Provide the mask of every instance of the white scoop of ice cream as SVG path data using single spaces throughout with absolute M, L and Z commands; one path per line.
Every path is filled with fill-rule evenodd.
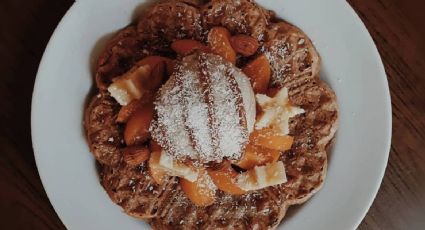
M 217 55 L 202 53 L 196 53 L 184 58 L 177 70 L 163 86 L 160 90 L 155 104 L 156 118 L 152 123 L 151 128 L 152 137 L 171 155 L 178 159 L 190 159 L 202 163 L 213 162 L 220 162 L 225 158 L 232 160 L 240 159 L 243 150 L 248 141 L 249 133 L 253 130 L 255 121 L 256 111 L 255 96 L 248 78 L 236 67 Z

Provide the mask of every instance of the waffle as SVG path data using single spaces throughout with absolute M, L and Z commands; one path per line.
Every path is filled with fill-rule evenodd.
M 155 229 L 275 229 L 282 220 L 289 206 L 303 203 L 321 188 L 326 175 L 327 163 L 327 154 L 338 126 L 338 108 L 334 92 L 319 78 L 320 58 L 311 41 L 300 29 L 286 22 L 274 18 L 273 13 L 263 9 L 251 1 L 243 0 L 238 1 L 214 0 L 206 2 L 187 1 L 163 1 L 151 8 L 136 26 L 130 26 L 117 34 L 100 58 L 96 75 L 98 92 L 92 99 L 86 110 L 85 126 L 91 150 L 100 164 L 101 183 L 113 202 L 121 206 L 126 213 L 137 218 L 144 219 Z M 306 112 L 290 119 L 289 126 L 290 135 L 295 138 L 291 149 L 282 153 L 280 158 L 285 164 L 288 182 L 283 184 L 249 192 L 244 195 L 235 196 L 217 190 L 215 203 L 207 207 L 198 207 L 191 202 L 180 188 L 178 177 L 167 177 L 162 184 L 156 184 L 147 171 L 147 162 L 137 166 L 129 166 L 122 158 L 122 128 L 115 120 L 120 107 L 116 101 L 110 97 L 104 86 L 114 78 L 129 69 L 133 63 L 145 56 L 159 53 L 173 58 L 168 42 L 180 38 L 204 39 L 205 31 L 216 25 L 225 26 L 233 33 L 243 33 L 256 37 L 261 43 L 261 50 L 272 63 L 272 80 L 269 87 L 287 87 L 291 103 L 302 108 Z M 144 40 L 148 39 L 162 35 L 164 44 L 157 47 L 142 45 Z M 174 21 L 177 11 L 197 17 L 190 17 L 196 22 Z M 175 32 L 188 23 L 195 27 L 186 27 L 182 36 Z M 124 65 L 116 60 L 130 60 Z M 158 23 L 161 18 L 170 23 Z M 146 20 L 152 20 L 146 25 Z M 132 41 L 127 43 L 119 41 Z M 241 10 L 246 10 L 246 15 Z

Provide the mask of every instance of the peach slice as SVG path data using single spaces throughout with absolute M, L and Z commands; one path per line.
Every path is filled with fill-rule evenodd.
M 221 168 L 217 169 L 209 169 L 207 170 L 209 175 L 216 186 L 221 190 L 230 194 L 235 195 L 241 195 L 245 193 L 245 191 L 240 188 L 236 183 L 236 179 L 238 175 L 238 174 L 231 166 L 230 162 L 225 162 L 223 166 Z
M 154 98 L 154 94 L 152 93 L 146 93 L 141 99 L 132 101 L 128 104 L 124 106 L 122 106 L 117 116 L 117 117 L 116 121 L 119 123 L 126 123 L 134 112 L 135 112 L 147 104 L 152 102 Z
M 171 48 L 178 54 L 182 55 L 186 55 L 190 53 L 195 50 L 200 50 L 205 52 L 208 51 L 207 47 L 200 42 L 195 40 L 185 39 L 181 39 L 183 40 L 178 40 L 174 41 L 171 45 Z
M 136 66 L 143 66 L 148 67 L 149 71 L 149 75 L 135 79 L 133 79 L 133 81 L 137 81 L 136 84 L 139 84 L 142 89 L 146 91 L 153 91 L 158 89 L 161 85 L 163 81 L 164 81 L 167 74 L 167 58 L 159 56 L 149 56 L 145 58 L 144 58 L 136 63 Z
M 262 54 L 252 61 L 245 66 L 242 70 L 250 79 L 254 92 L 264 94 L 267 90 L 270 81 L 271 73 L 271 69 L 270 64 L 267 58 L 264 54 Z
M 273 130 L 274 129 L 264 128 L 266 129 L 256 130 L 251 134 L 250 138 L 253 142 L 254 145 L 258 145 L 269 149 L 281 151 L 289 150 L 291 147 L 293 143 L 293 137 L 286 135 L 278 134 L 280 133 Z
M 166 62 L 164 61 L 159 61 L 152 69 L 151 74 L 149 79 L 142 79 L 142 84 L 144 88 L 145 89 L 151 91 L 156 91 L 162 84 L 167 74 L 166 69 Z
M 198 178 L 194 183 L 182 178 L 179 178 L 180 182 L 180 186 L 187 196 L 195 205 L 203 207 L 208 206 L 214 203 L 215 199 L 215 195 L 216 189 L 210 184 L 214 185 L 207 173 L 204 170 L 200 169 L 200 173 L 198 174 Z
M 197 179 L 199 175 L 199 170 L 192 165 L 190 164 L 186 164 L 175 159 L 164 151 L 163 151 L 160 158 L 159 165 L 165 169 L 163 170 L 167 170 L 171 176 L 175 176 L 186 179 L 187 180 L 191 182 L 195 182 Z
M 115 98 L 118 103 L 123 106 L 128 105 L 131 101 L 142 98 L 147 91 L 143 86 L 142 82 L 146 79 L 149 79 L 151 74 L 151 69 L 147 64 L 142 66 L 136 66 L 123 75 L 114 79 L 112 84 L 108 87 L 108 91 L 111 95 L 111 96 Z
M 153 116 L 154 112 L 154 108 L 153 104 L 147 104 L 135 112 L 134 112 L 129 119 L 126 125 L 124 132 L 124 138 L 125 142 L 128 146 L 136 144 L 145 142 L 150 136 L 149 129 Z
M 236 61 L 236 53 L 232 47 L 231 45 L 230 38 L 230 33 L 226 28 L 222 27 L 213 27 L 210 31 L 208 35 L 208 42 L 209 46 L 211 49 L 212 53 L 216 54 L 231 62 L 231 63 L 235 63 Z
M 112 84 L 108 88 L 109 93 L 110 91 L 111 96 L 115 98 L 119 104 L 124 106 L 127 105 L 134 100 L 140 99 L 149 93 L 156 91 L 160 87 L 167 77 L 174 69 L 172 60 L 170 59 L 158 56 L 149 56 L 136 63 L 133 68 L 132 68 L 124 74 L 114 79 Z
M 256 190 L 284 183 L 288 182 L 287 181 L 286 173 L 284 165 L 282 161 L 279 161 L 262 166 L 258 166 L 243 173 L 238 176 L 237 181 L 238 185 L 244 190 L 247 191 Z
M 141 106 L 140 100 L 134 100 L 129 103 L 129 104 L 122 106 L 117 116 L 117 117 L 116 121 L 120 123 L 126 123 L 134 112 L 138 110 Z
M 154 180 L 157 184 L 162 184 L 164 177 L 167 175 L 167 171 L 162 168 L 159 164 L 161 155 L 161 151 L 154 151 L 153 153 L 152 151 L 149 161 L 148 170 L 150 175 Z
M 169 58 L 160 56 L 148 56 L 138 61 L 136 65 L 146 65 L 150 66 L 151 69 L 155 69 L 154 68 L 157 64 L 161 62 L 165 62 L 166 70 L 167 75 L 170 76 L 174 71 L 175 64 L 173 60 Z
M 155 140 L 151 139 L 149 145 L 151 151 L 160 151 L 158 152 L 162 151 L 162 148 Z
M 236 165 L 244 169 L 251 169 L 257 166 L 266 165 L 264 164 L 276 162 L 279 158 L 280 154 L 280 151 L 272 149 L 268 149 L 261 146 L 256 146 L 250 143 L 246 147 L 245 151 L 242 157 Z

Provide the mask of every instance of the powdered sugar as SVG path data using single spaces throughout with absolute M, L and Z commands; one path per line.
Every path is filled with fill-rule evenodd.
M 199 188 L 200 195 L 204 195 L 210 197 L 214 197 L 217 189 L 216 185 L 214 183 L 211 178 L 208 174 L 207 171 L 203 170 L 204 171 L 200 172 L 200 176 L 199 176 L 197 181 L 197 185 Z
M 157 119 L 151 124 L 151 132 L 154 139 L 171 155 L 178 159 L 190 159 L 204 163 L 212 161 L 221 161 L 225 158 L 234 159 L 239 159 L 243 149 L 248 140 L 248 131 L 246 126 L 242 125 L 241 118 L 241 113 L 250 125 L 255 117 L 255 99 L 252 93 L 241 95 L 240 91 L 252 90 L 249 84 L 243 84 L 242 88 L 240 82 L 249 82 L 246 78 L 241 72 L 235 72 L 235 68 L 220 57 L 210 54 L 195 54 L 184 58 L 178 70 L 160 90 L 156 103 Z M 238 91 L 232 90 L 231 78 L 236 84 Z M 240 112 L 241 108 L 249 111 Z M 235 92 L 240 92 L 236 96 Z M 239 106 L 242 101 L 243 105 Z
M 238 159 L 240 155 L 241 146 L 247 138 L 246 132 L 240 124 L 240 118 L 236 107 L 237 103 L 237 98 L 231 93 L 229 81 L 225 80 L 224 74 L 229 66 L 223 65 L 219 65 L 214 68 L 213 66 L 209 66 L 211 79 L 211 93 L 214 99 L 213 102 L 213 113 L 215 124 L 212 125 L 217 128 L 212 130 L 219 139 L 218 143 L 219 147 L 217 150 L 219 155 L 227 156 L 233 159 Z
M 287 64 L 289 64 L 283 60 L 288 60 L 288 56 L 290 55 L 290 50 L 288 46 L 288 44 L 283 41 L 277 41 L 266 50 L 265 54 L 271 65 L 273 74 L 272 75 L 272 84 L 277 84 L 275 83 L 283 82 L 285 74 L 285 70 L 286 72 L 288 68 Z
M 302 76 L 310 76 L 317 73 L 318 68 L 317 67 L 320 62 L 318 57 L 314 50 L 310 48 L 312 45 L 308 38 L 301 32 L 297 28 L 293 28 L 284 23 L 277 23 L 268 30 L 268 41 L 264 46 L 265 55 L 269 59 L 272 69 L 271 86 L 281 86 L 288 81 L 288 78 L 293 79 Z

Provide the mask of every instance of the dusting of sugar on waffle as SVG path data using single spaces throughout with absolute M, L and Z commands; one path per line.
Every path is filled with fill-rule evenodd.
M 220 162 L 225 158 L 230 159 L 239 159 L 248 140 L 248 133 L 246 125 L 242 125 L 239 107 L 241 93 L 236 95 L 226 74 L 230 74 L 236 78 L 245 76 L 235 72 L 236 68 L 216 55 L 200 53 L 185 57 L 175 73 L 160 90 L 155 105 L 157 117 L 152 123 L 150 130 L 153 138 L 174 158 L 183 160 L 189 159 L 205 163 L 213 161 Z

